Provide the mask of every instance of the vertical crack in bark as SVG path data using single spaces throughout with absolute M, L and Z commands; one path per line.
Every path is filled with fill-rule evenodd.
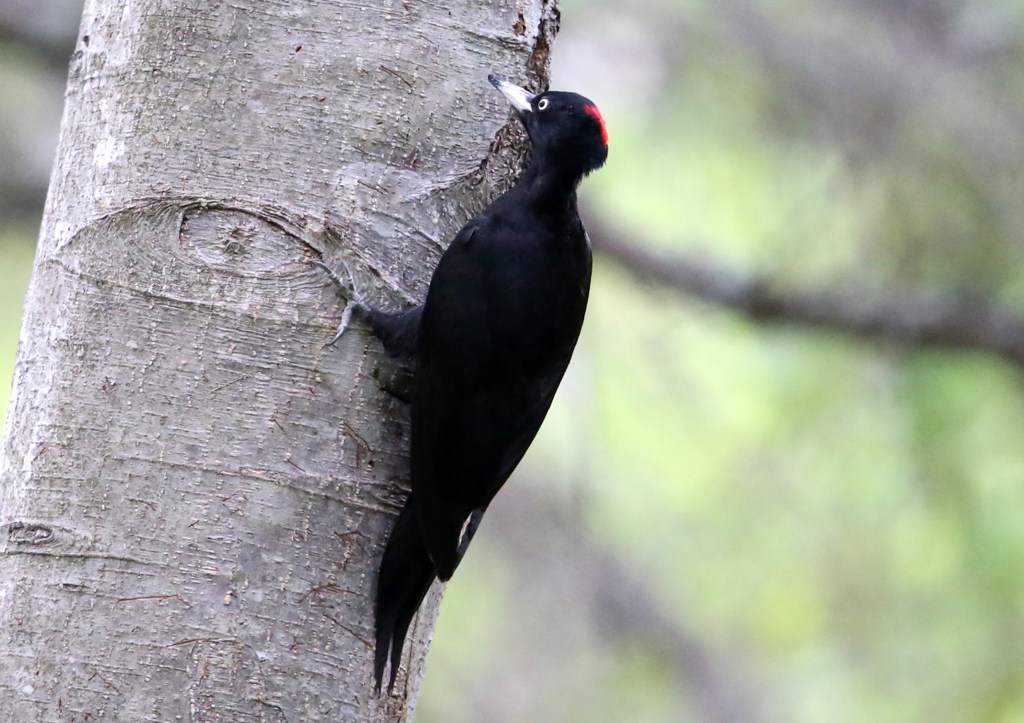
M 561 15 L 557 0 L 544 0 L 533 49 L 527 61 L 527 68 L 533 73 L 536 90 L 547 90 L 550 83 L 550 59 L 551 47 L 560 29 Z

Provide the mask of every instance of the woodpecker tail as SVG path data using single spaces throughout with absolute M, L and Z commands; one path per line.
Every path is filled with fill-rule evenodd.
M 419 305 L 402 312 L 392 313 L 381 311 L 367 307 L 373 332 L 382 343 L 389 357 L 410 360 L 414 358 L 416 350 L 418 331 L 424 305 Z
M 375 608 L 376 626 L 375 674 L 376 692 L 380 693 L 386 664 L 390 656 L 390 673 L 387 691 L 391 694 L 395 683 L 406 635 L 412 619 L 436 576 L 434 568 L 423 542 L 416 510 L 411 496 L 395 521 L 384 551 L 379 571 Z

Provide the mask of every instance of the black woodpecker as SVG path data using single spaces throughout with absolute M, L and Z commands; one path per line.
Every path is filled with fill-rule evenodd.
M 576 188 L 583 177 L 602 166 L 608 154 L 608 133 L 595 103 L 573 92 L 547 92 L 536 95 L 491 75 L 488 80 L 508 99 L 526 130 L 533 148 L 532 162 L 515 185 L 467 223 L 450 244 L 433 273 L 425 303 L 401 313 L 385 313 L 368 306 L 354 289 L 347 289 L 350 303 L 335 341 L 342 335 L 354 308 L 364 314 L 389 355 L 412 359 L 414 370 L 411 422 L 411 493 L 395 522 L 380 565 L 375 607 L 376 625 L 375 678 L 378 694 L 390 654 L 389 695 L 393 688 L 408 627 L 434 579 L 449 580 L 460 562 L 490 502 L 523 457 L 541 425 L 573 353 L 584 318 L 591 279 L 591 247 L 578 214 Z M 320 264 L 344 290 L 345 284 L 324 265 Z

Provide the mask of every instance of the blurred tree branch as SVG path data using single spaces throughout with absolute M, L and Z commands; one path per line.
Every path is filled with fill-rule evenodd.
M 50 70 L 63 76 L 67 71 L 69 60 L 74 47 L 74 36 L 66 37 L 42 34 L 34 30 L 26 24 L 12 11 L 0 11 L 0 43 L 12 44 L 25 50 L 43 62 Z
M 595 539 L 580 525 L 574 525 L 569 532 L 571 545 L 575 555 L 574 580 L 585 599 L 589 600 L 594 621 L 602 633 L 613 638 L 620 646 L 642 650 L 663 660 L 690 689 L 703 720 L 716 722 L 753 721 L 761 719 L 758 710 L 762 707 L 749 673 L 736 652 L 728 652 L 715 645 L 667 614 L 661 601 L 649 583 L 630 566 L 625 555 L 612 553 L 595 543 Z
M 631 566 L 629 553 L 611 550 L 588 530 L 585 511 L 576 507 L 567 510 L 564 503 L 538 491 L 551 486 L 546 483 L 513 487 L 490 512 L 488 518 L 498 534 L 493 538 L 506 548 L 519 569 L 529 570 L 529 583 L 557 596 L 563 607 L 581 610 L 601 641 L 628 651 L 639 650 L 658 659 L 675 676 L 680 687 L 686 689 L 700 720 L 720 723 L 763 720 L 764 701 L 749 664 L 741 654 L 705 637 L 685 624 L 683 616 L 666 611 L 656 587 L 644 575 Z M 528 534 L 524 534 L 523 520 L 531 520 Z
M 618 228 L 609 228 L 597 213 L 588 216 L 588 229 L 595 251 L 612 260 L 640 281 L 665 287 L 740 313 L 758 322 L 773 322 L 830 329 L 866 338 L 916 346 L 978 350 L 997 354 L 1018 365 L 1024 366 L 1024 318 L 988 302 L 975 299 L 926 299 L 909 296 L 878 297 L 865 291 L 795 290 L 783 291 L 771 278 L 735 271 L 719 263 L 680 253 L 662 251 Z
M 0 217 L 6 222 L 14 222 L 31 228 L 32 234 L 36 231 L 43 208 L 46 195 L 46 186 L 37 184 L 28 179 L 12 179 L 0 177 Z
M 747 2 L 731 0 L 716 6 L 730 33 L 722 40 L 744 49 L 776 78 L 774 91 L 782 106 L 796 108 L 803 119 L 821 117 L 834 134 L 834 142 L 843 146 L 873 144 L 875 156 L 886 158 L 898 154 L 918 154 L 914 167 L 922 166 L 921 156 L 938 153 L 932 142 L 937 134 L 963 174 L 989 202 L 993 216 L 1007 229 L 1018 229 L 1022 218 L 1020 160 L 1024 155 L 1024 111 L 1000 81 L 999 55 L 1012 57 L 1017 35 L 1008 19 L 993 10 L 987 31 L 972 43 L 952 28 L 936 29 L 941 11 L 927 12 L 928 2 L 878 11 L 885 4 L 861 0 L 836 6 L 828 23 L 811 13 L 806 22 L 794 23 L 791 14 L 766 12 Z M 908 145 L 907 128 L 930 130 Z M 866 28 L 861 32 L 850 32 L 850 28 Z

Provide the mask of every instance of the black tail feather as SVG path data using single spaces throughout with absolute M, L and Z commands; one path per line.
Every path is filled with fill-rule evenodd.
M 433 565 L 424 546 L 412 497 L 410 497 L 396 520 L 385 548 L 379 571 L 375 609 L 376 621 L 375 680 L 377 694 L 381 691 L 385 666 L 390 652 L 390 670 L 388 694 L 392 692 L 397 675 L 406 635 L 412 619 L 436 576 Z
M 373 333 L 380 339 L 388 356 L 393 358 L 412 359 L 415 354 L 418 330 L 423 308 L 421 304 L 401 312 L 393 313 L 385 312 L 370 308 L 368 310 Z

